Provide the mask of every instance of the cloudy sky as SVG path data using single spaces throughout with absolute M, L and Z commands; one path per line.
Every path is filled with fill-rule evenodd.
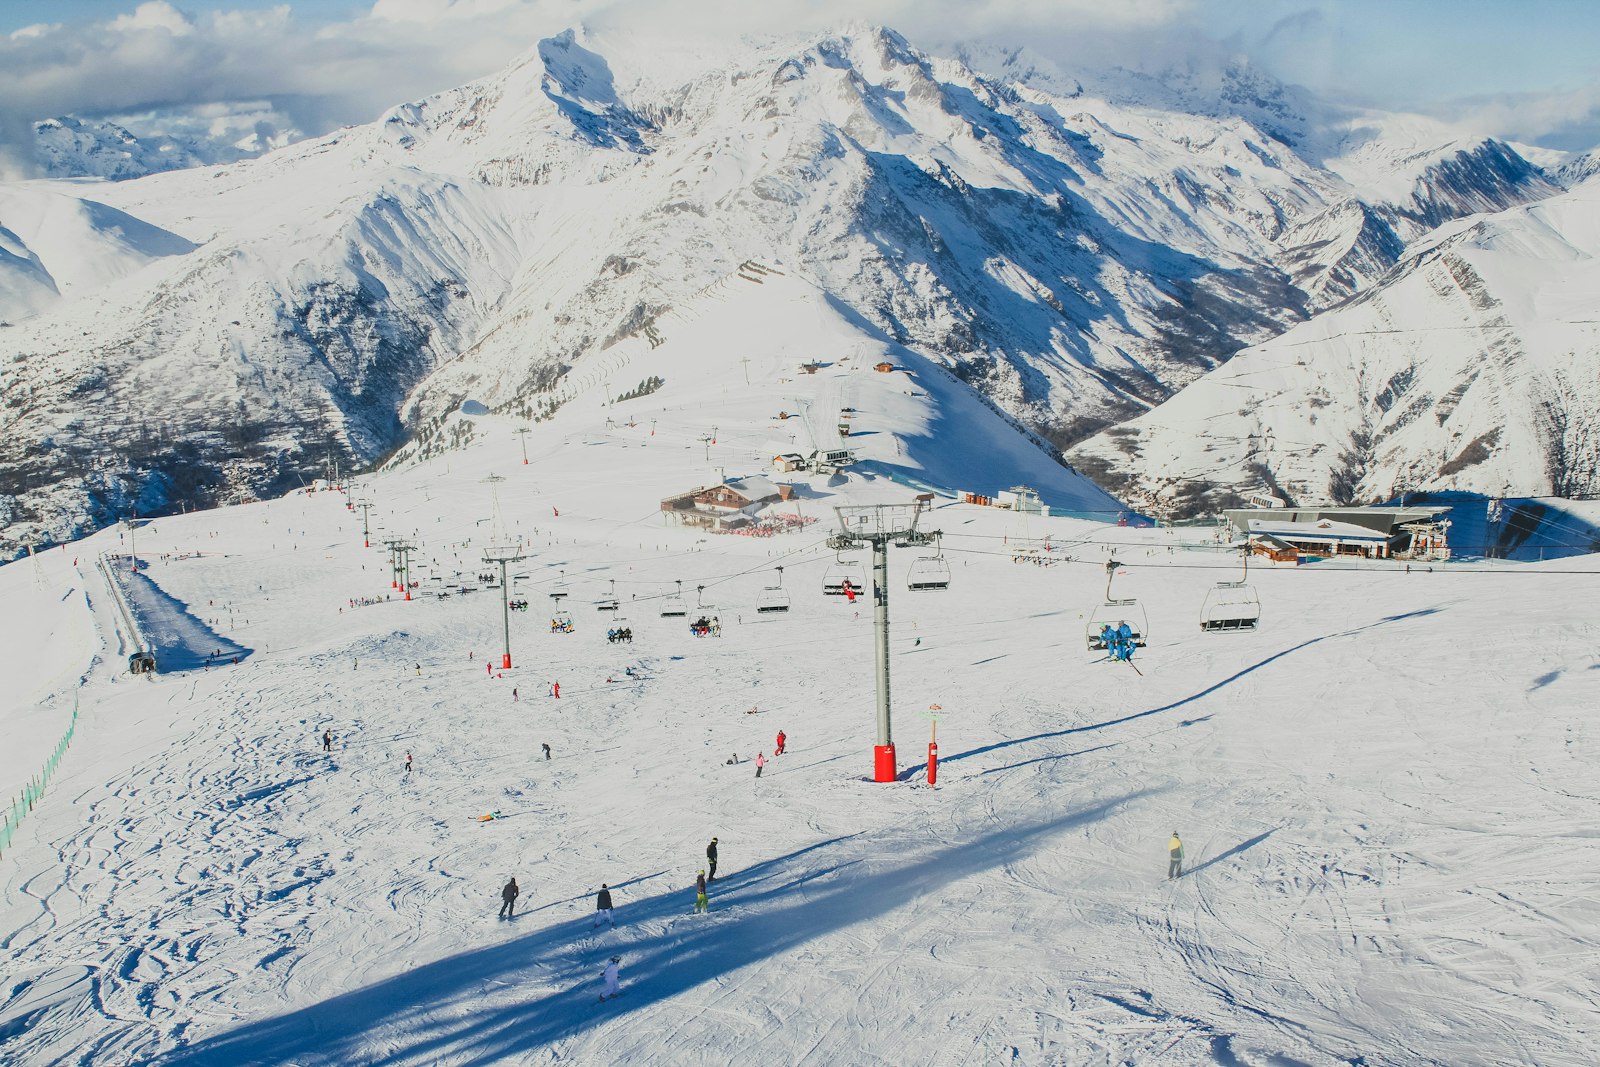
M 1600 145 L 1600 2 L 1582 0 L 788 0 L 232 0 L 0 0 L 0 150 L 27 140 L 30 121 L 66 114 L 117 117 L 141 134 L 158 129 L 232 134 L 253 129 L 266 138 L 311 134 L 372 119 L 388 106 L 491 73 L 550 33 L 577 24 L 642 40 L 678 40 L 821 29 L 854 19 L 893 26 L 924 50 L 939 51 L 963 40 L 1029 46 L 1066 67 L 1092 62 L 1147 69 L 1237 56 L 1334 100 L 1432 114 L 1499 136 L 1573 151 Z

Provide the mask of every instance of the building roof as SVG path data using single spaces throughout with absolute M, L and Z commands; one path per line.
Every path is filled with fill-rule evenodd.
M 753 502 L 782 496 L 778 486 L 768 478 L 758 475 L 729 479 L 722 484 L 728 488 Z
M 1275 522 L 1263 519 L 1250 519 L 1248 529 L 1251 534 L 1264 535 L 1287 542 L 1300 541 L 1358 541 L 1374 543 L 1386 543 L 1389 539 L 1389 534 L 1350 523 L 1324 519 L 1302 522 Z
M 1378 507 L 1302 507 L 1227 509 L 1223 514 L 1237 530 L 1255 532 L 1254 522 L 1261 521 L 1277 525 L 1316 522 L 1325 519 L 1362 528 L 1368 532 L 1393 536 L 1402 524 L 1430 520 L 1451 510 L 1445 506 Z

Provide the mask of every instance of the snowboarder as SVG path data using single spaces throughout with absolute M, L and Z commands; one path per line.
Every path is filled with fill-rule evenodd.
M 780 729 L 776 736 L 775 756 L 785 752 L 786 734 Z
M 542 743 L 542 749 L 545 760 L 548 761 L 551 759 L 551 746 L 547 743 Z
M 614 927 L 613 906 L 612 897 L 607 884 L 603 883 L 601 889 L 597 895 L 597 909 L 593 926 L 598 927 L 602 921 Z
M 601 1002 L 609 998 L 620 995 L 619 965 L 621 960 L 621 956 L 612 956 L 603 971 L 604 989 L 599 998 Z
M 514 914 L 514 906 L 521 890 L 513 876 L 502 890 L 502 897 L 503 901 L 498 918 L 511 918 Z
M 718 839 L 713 837 L 707 847 L 706 854 L 710 870 L 709 880 L 715 880 L 718 861 Z
M 324 752 L 331 752 L 331 743 L 333 736 L 331 733 L 331 728 L 325 730 L 322 736 L 322 744 Z
M 1178 833 L 1175 829 L 1169 842 L 1169 865 L 1168 878 L 1173 879 L 1182 876 L 1183 854 L 1183 846 Z
M 707 880 L 706 873 L 703 869 L 698 872 L 696 883 L 695 914 L 708 912 L 709 908 L 707 893 Z
M 762 772 L 766 763 L 766 759 L 763 753 L 759 753 L 755 761 L 756 773 L 755 777 L 762 777 Z

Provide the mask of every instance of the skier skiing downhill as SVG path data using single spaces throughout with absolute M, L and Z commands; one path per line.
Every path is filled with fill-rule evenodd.
M 785 732 L 780 729 L 776 736 L 775 755 L 783 754 L 785 750 L 786 736 Z
M 1169 880 L 1182 876 L 1183 856 L 1183 846 L 1178 833 L 1175 829 L 1169 842 L 1169 865 L 1168 876 Z
M 620 956 L 612 956 L 603 971 L 604 988 L 599 998 L 602 1002 L 608 998 L 620 995 L 619 965 L 621 960 Z
M 510 918 L 514 916 L 514 908 L 516 900 L 520 893 L 520 888 L 513 876 L 502 890 L 502 898 L 503 902 L 498 917 L 502 918 Z
M 706 913 L 709 909 L 707 893 L 707 882 L 706 873 L 703 869 L 698 872 L 696 883 L 696 890 L 695 913 Z
M 708 845 L 706 849 L 706 855 L 709 865 L 710 872 L 709 880 L 714 880 L 716 875 L 718 860 L 718 838 L 713 837 Z
M 612 897 L 607 884 L 603 883 L 601 889 L 597 895 L 597 907 L 593 926 L 598 927 L 602 921 L 614 927 L 614 918 L 612 912 L 613 906 Z

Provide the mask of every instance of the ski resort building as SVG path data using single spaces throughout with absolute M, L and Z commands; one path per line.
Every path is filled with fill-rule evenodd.
M 731 530 L 749 524 L 760 511 L 768 505 L 790 499 L 794 493 L 791 486 L 780 486 L 761 475 L 728 480 L 715 486 L 701 487 L 661 501 L 661 510 L 667 523 L 718 530 Z
M 1240 535 L 1248 538 L 1254 551 L 1277 560 L 1346 556 L 1374 559 L 1440 560 L 1449 559 L 1447 507 L 1348 507 L 1302 508 L 1277 507 L 1225 510 L 1225 518 Z

